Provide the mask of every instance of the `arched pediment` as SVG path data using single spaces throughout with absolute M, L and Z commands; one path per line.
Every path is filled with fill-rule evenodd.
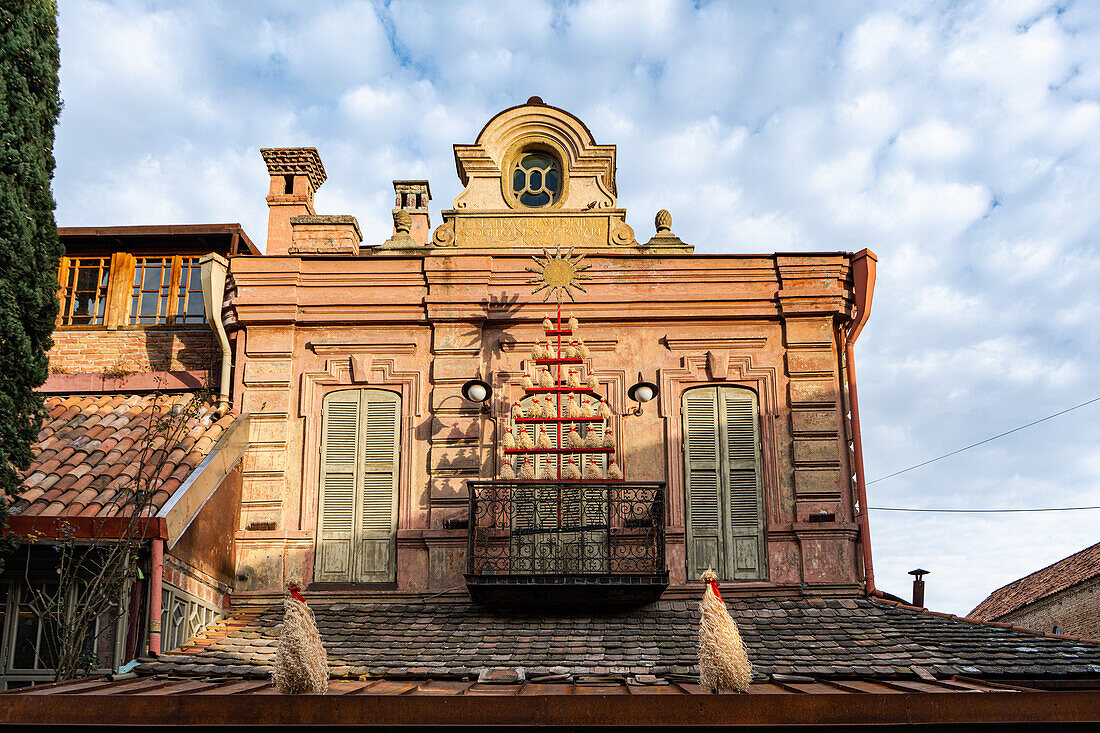
M 564 110 L 543 103 L 534 96 L 527 103 L 501 111 L 484 126 L 473 145 L 454 145 L 458 176 L 466 188 L 455 200 L 454 209 L 468 211 L 499 210 L 586 211 L 615 208 L 617 191 L 615 180 L 615 145 L 597 145 L 591 133 L 581 120 Z M 511 194 L 511 175 L 525 151 L 544 151 L 558 160 L 562 168 L 561 195 L 552 205 L 534 208 L 525 206 Z

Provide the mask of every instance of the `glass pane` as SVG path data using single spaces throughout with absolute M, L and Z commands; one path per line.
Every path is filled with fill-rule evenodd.
M 530 189 L 534 191 L 538 191 L 542 188 L 543 180 L 543 176 L 541 171 L 536 169 L 531 171 L 529 175 Z
M 29 591 L 25 586 L 20 593 L 21 601 L 18 605 L 14 643 L 13 668 L 20 669 L 33 669 L 35 665 L 38 625 L 38 620 L 28 601 Z
M 81 291 L 96 291 L 98 287 L 99 271 L 97 267 L 79 267 L 77 270 L 77 275 L 76 290 Z
M 526 181 L 524 173 L 522 170 L 516 169 L 513 174 L 513 191 L 517 194 L 521 193 L 524 189 L 526 185 Z
M 541 193 L 535 194 L 525 193 L 520 196 L 521 203 L 528 206 L 544 206 L 550 203 L 551 199 L 548 193 Z
M 201 291 L 193 291 L 188 294 L 186 312 L 188 318 L 188 322 L 203 322 L 205 319 L 203 296 Z
M 554 162 L 550 157 L 544 154 L 528 154 L 523 158 L 522 167 L 529 170 L 537 168 L 544 170 L 552 166 Z
M 148 263 L 144 268 L 144 276 L 142 286 L 142 290 L 159 290 L 161 283 L 162 267 L 151 263 Z
M 90 317 L 94 306 L 94 293 L 84 292 L 78 292 L 74 294 L 74 305 L 72 313 L 73 316 L 72 321 L 75 323 L 86 323 L 90 321 Z
M 159 293 L 155 291 L 153 292 L 143 292 L 141 296 L 141 302 L 140 311 L 141 317 L 140 322 L 145 323 L 156 323 L 157 310 L 160 298 Z
M 555 168 L 550 170 L 545 173 L 546 186 L 547 190 L 556 193 L 558 189 L 558 174 Z

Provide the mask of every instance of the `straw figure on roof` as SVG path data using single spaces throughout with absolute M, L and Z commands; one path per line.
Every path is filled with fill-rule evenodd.
M 295 585 L 290 585 L 284 600 L 284 618 L 276 652 L 272 677 L 276 688 L 281 694 L 325 693 L 328 688 L 328 670 L 327 655 L 321 641 L 314 615 Z
M 709 569 L 700 576 L 707 586 L 700 606 L 701 614 L 698 644 L 698 664 L 700 672 L 700 683 L 703 687 L 716 693 L 729 690 L 746 691 L 751 681 L 752 667 L 736 624 L 721 597 L 716 574 Z

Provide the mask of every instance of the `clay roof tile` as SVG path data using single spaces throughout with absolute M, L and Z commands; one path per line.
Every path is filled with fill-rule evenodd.
M 165 443 L 163 431 L 156 424 L 176 406 L 186 405 L 195 395 L 184 393 L 164 396 L 129 394 L 80 395 L 46 397 L 45 415 L 39 443 L 33 445 L 34 459 L 24 474 L 25 491 L 12 508 L 25 515 L 79 514 L 83 516 L 110 515 L 118 512 L 118 502 L 128 497 L 142 463 L 145 442 L 150 436 L 161 449 Z M 211 406 L 204 406 L 181 430 L 172 432 L 176 443 L 171 446 L 153 497 L 152 513 L 156 512 L 209 452 L 220 435 L 235 418 L 235 414 L 229 413 L 215 420 Z M 148 471 L 152 469 L 161 454 L 146 451 L 144 463 Z
M 1024 606 L 1100 575 L 1100 542 L 1002 587 L 992 593 L 968 614 L 968 618 L 980 621 L 986 621 L 998 619 Z

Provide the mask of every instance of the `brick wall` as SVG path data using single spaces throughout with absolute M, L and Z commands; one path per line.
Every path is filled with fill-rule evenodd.
M 232 588 L 219 580 L 188 563 L 167 553 L 164 558 L 164 581 L 220 608 L 229 608 L 228 595 L 232 592 Z
M 1100 578 L 1095 578 L 1036 602 L 998 619 L 1007 622 L 1045 632 L 1052 632 L 1055 625 L 1059 627 L 1060 633 L 1092 639 L 1100 639 Z
M 210 369 L 220 363 L 220 352 L 212 332 L 206 327 L 183 330 L 159 330 L 149 329 L 120 331 L 59 329 L 53 333 L 54 346 L 49 353 L 51 374 L 101 373 L 105 371 L 145 372 L 201 370 Z

